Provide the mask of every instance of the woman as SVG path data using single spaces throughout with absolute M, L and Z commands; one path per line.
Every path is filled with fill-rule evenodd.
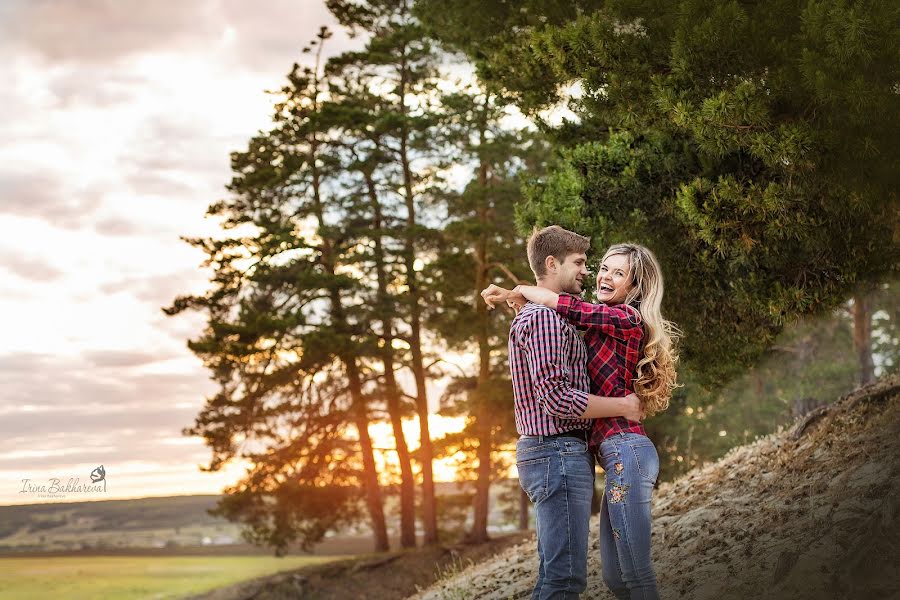
M 555 310 L 585 332 L 585 340 L 589 355 L 588 371 L 591 379 L 591 393 L 603 396 L 624 396 L 634 391 L 639 395 L 646 417 L 666 409 L 676 380 L 675 364 L 678 359 L 672 347 L 677 329 L 662 317 L 660 310 L 663 293 L 663 280 L 658 261 L 647 248 L 634 244 L 617 244 L 608 249 L 602 261 L 597 277 L 597 296 L 600 304 L 594 304 L 534 286 L 519 286 L 511 291 L 496 287 L 491 301 L 505 300 L 511 305 L 521 307 L 528 301 L 543 304 Z M 658 454 L 641 423 L 616 417 L 595 420 L 591 436 L 591 445 L 606 473 L 605 491 L 601 504 L 601 558 L 604 581 L 618 599 L 658 599 L 656 579 L 651 560 L 651 495 L 659 470 Z

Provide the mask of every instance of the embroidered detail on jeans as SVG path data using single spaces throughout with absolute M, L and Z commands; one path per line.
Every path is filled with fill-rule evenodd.
M 613 528 L 612 530 L 614 538 L 617 539 L 621 539 L 621 534 L 620 529 L 617 528 Z
M 628 490 L 630 486 L 626 485 L 613 484 L 608 492 L 609 500 L 612 503 L 623 503 L 627 495 Z
M 616 462 L 614 466 L 614 471 L 616 475 L 620 474 L 624 471 L 624 467 L 623 463 L 619 462 Z

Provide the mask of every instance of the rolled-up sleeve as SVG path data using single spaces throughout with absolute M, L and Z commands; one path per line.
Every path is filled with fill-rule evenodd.
M 588 393 L 571 387 L 571 367 L 566 361 L 568 354 L 565 350 L 563 325 L 552 312 L 542 310 L 536 311 L 519 341 L 527 357 L 528 367 L 536 398 L 542 410 L 552 416 L 565 419 L 581 419 L 588 405 Z

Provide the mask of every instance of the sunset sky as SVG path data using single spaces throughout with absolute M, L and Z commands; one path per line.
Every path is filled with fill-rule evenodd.
M 181 436 L 214 388 L 200 362 L 184 345 L 203 325 L 202 315 L 165 316 L 161 310 L 177 295 L 204 290 L 208 274 L 197 267 L 204 256 L 178 238 L 212 234 L 217 225 L 203 216 L 208 205 L 223 196 L 230 177 L 229 152 L 243 148 L 251 135 L 268 124 L 273 100 L 264 90 L 277 88 L 321 24 L 334 25 L 321 0 L 270 0 L 262 4 L 227 0 L 156 1 L 46 0 L 5 0 L 0 6 L 0 71 L 4 82 L 0 94 L 4 117 L 0 125 L 0 327 L 0 505 L 47 501 L 21 492 L 23 478 L 46 485 L 48 478 L 89 480 L 91 469 L 104 464 L 108 486 L 106 494 L 71 494 L 60 501 L 218 492 L 239 473 L 203 474 L 196 467 L 210 458 L 201 441 Z M 338 32 L 326 45 L 330 55 L 358 43 Z M 459 426 L 447 421 L 434 424 L 439 430 Z

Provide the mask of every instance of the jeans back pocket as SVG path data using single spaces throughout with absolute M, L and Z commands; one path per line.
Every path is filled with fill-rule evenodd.
M 546 457 L 520 461 L 516 462 L 520 484 L 532 503 L 538 503 L 546 498 L 548 494 L 549 486 L 550 458 Z
M 639 445 L 632 445 L 631 447 L 640 476 L 647 480 L 655 483 L 659 473 L 660 464 L 658 454 L 656 448 L 651 444 L 641 444 Z

